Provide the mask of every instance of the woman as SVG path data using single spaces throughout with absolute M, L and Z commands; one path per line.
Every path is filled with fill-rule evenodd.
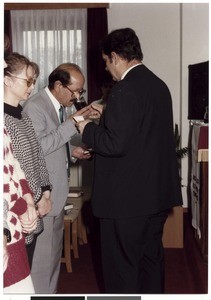
M 14 153 L 15 156 L 19 162 L 22 170 L 24 171 L 26 178 L 33 193 L 34 202 L 37 208 L 40 217 L 38 220 L 36 230 L 25 236 L 29 261 L 31 266 L 36 240 L 36 235 L 42 232 L 43 228 L 43 223 L 42 219 L 51 209 L 50 193 L 51 187 L 43 153 L 30 119 L 22 110 L 20 103 L 21 100 L 26 101 L 29 97 L 34 87 L 37 78 L 39 74 L 39 66 L 24 56 L 17 53 L 11 53 L 4 58 L 7 66 L 4 70 L 4 125 L 11 139 Z
M 10 138 L 5 128 L 4 127 L 3 144 L 4 165 L 3 172 L 3 186 L 4 214 L 4 228 L 3 251 L 4 288 L 4 293 L 34 293 L 34 288 L 30 273 L 30 268 L 26 251 L 24 234 L 35 230 L 37 223 L 37 213 L 34 204 L 31 190 L 29 187 L 24 174 L 20 167 L 19 162 L 14 157 Z

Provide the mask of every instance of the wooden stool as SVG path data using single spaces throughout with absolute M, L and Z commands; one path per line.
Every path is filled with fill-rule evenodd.
M 83 222 L 82 216 L 82 212 L 80 210 L 77 220 L 78 230 L 78 234 L 79 244 L 81 245 L 86 244 L 88 243 L 87 236 L 87 231 L 86 227 Z
M 68 197 L 66 203 L 67 204 L 73 204 L 73 208 L 71 210 L 69 214 L 64 216 L 64 255 L 61 259 L 61 262 L 66 264 L 67 272 L 72 272 L 71 255 L 71 249 L 73 251 L 74 258 L 79 258 L 78 247 L 78 241 L 80 245 L 87 244 L 87 236 L 86 227 L 83 221 L 82 214 L 82 208 L 84 201 L 88 201 L 90 198 L 91 192 L 90 188 L 84 187 L 77 187 L 74 189 L 80 189 L 84 192 L 82 196 L 78 197 Z
M 77 202 L 82 201 L 82 205 L 83 207 L 83 203 L 90 200 L 91 196 L 91 187 L 84 186 L 80 187 L 70 187 L 70 191 L 74 192 L 77 191 L 81 191 L 84 193 L 79 197 L 73 198 L 75 197 L 68 198 L 70 203 L 76 203 L 77 205 Z M 79 244 L 81 245 L 86 244 L 88 243 L 87 234 L 87 230 L 86 226 L 83 221 L 82 211 L 80 209 L 79 215 L 77 219 L 78 231 L 78 236 Z
M 75 206 L 73 202 L 73 207 L 71 210 L 69 214 L 64 216 L 64 249 L 63 247 L 64 252 L 64 256 L 61 258 L 61 262 L 66 264 L 67 273 L 68 272 L 72 272 L 71 254 L 71 250 L 73 250 L 74 259 L 75 258 L 79 258 L 78 247 L 78 218 L 79 214 L 81 214 L 82 201 L 78 201 L 76 205 Z

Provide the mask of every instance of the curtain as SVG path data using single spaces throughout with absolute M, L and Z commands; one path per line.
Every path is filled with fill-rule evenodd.
M 88 90 L 88 101 L 91 102 L 95 100 L 100 99 L 102 95 L 101 93 L 100 86 L 105 76 L 106 78 L 105 64 L 102 59 L 102 55 L 99 46 L 100 41 L 106 36 L 108 32 L 107 15 L 107 8 L 89 8 L 87 14 L 87 68 Z
M 19 10 L 11 11 L 12 37 L 13 47 L 13 51 L 16 51 L 26 56 L 39 65 L 40 69 L 40 74 L 34 92 L 36 92 L 46 85 L 48 77 L 52 70 L 56 68 L 60 63 L 71 62 L 78 64 L 82 69 L 85 79 L 87 76 L 87 66 L 86 62 L 87 42 L 87 9 L 64 9 L 53 10 L 49 9 L 47 10 Z
M 10 11 L 4 11 L 4 36 L 5 34 L 8 38 L 10 42 L 9 49 L 8 47 L 7 52 L 12 52 L 12 40 L 11 25 L 11 18 Z

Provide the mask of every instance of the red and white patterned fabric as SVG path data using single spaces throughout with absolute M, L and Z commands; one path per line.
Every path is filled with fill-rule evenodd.
M 24 174 L 20 166 L 18 161 L 14 158 L 13 153 L 11 141 L 9 135 L 4 127 L 3 142 L 3 155 L 4 159 L 3 172 L 3 195 L 4 201 L 8 205 L 4 206 L 4 224 L 7 224 L 7 228 L 11 234 L 11 241 L 7 245 L 7 249 L 9 257 L 8 264 L 6 269 L 4 273 L 4 288 L 13 286 L 13 285 L 23 281 L 31 281 L 30 274 L 30 269 L 27 255 L 25 245 L 25 238 L 22 232 L 22 227 L 19 218 L 27 209 L 27 204 L 23 197 L 24 195 L 28 193 L 32 194 L 31 190 L 29 187 Z M 34 293 L 33 285 L 31 285 L 31 292 Z

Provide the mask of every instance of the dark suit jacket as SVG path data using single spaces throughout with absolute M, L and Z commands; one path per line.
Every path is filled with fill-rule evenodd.
M 94 214 L 99 217 L 109 218 L 132 217 L 155 213 L 182 204 L 182 200 L 178 167 L 175 150 L 175 145 L 173 131 L 173 120 L 171 96 L 169 90 L 164 82 L 143 65 L 131 69 L 124 79 L 115 84 L 110 93 L 104 115 L 99 126 L 93 123 L 86 124 L 83 134 L 83 142 L 89 147 L 93 148 L 95 155 L 95 164 L 92 203 Z

